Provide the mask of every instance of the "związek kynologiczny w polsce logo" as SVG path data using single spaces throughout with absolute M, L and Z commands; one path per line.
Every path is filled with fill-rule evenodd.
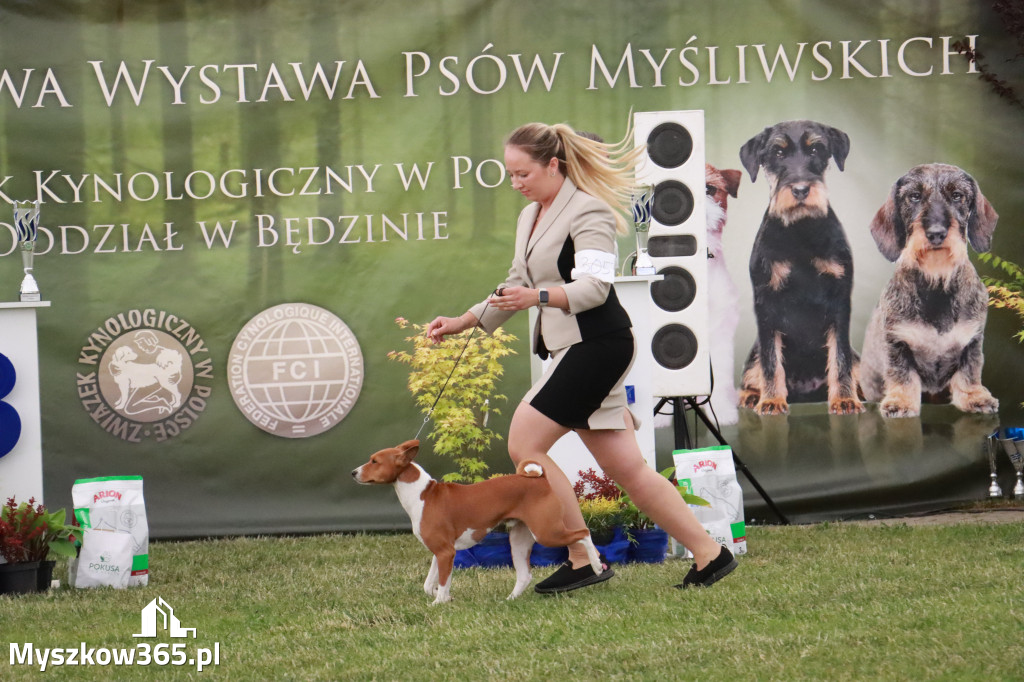
M 96 423 L 108 433 L 131 443 L 152 439 L 159 442 L 175 437 L 192 425 L 206 409 L 211 392 L 214 373 L 210 351 L 199 332 L 187 321 L 168 311 L 153 309 L 133 309 L 111 316 L 90 333 L 79 354 L 78 364 L 83 367 L 76 375 L 77 389 L 82 405 Z

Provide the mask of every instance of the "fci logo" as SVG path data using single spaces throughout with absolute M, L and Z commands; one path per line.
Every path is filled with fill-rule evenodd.
M 178 618 L 174 614 L 173 609 L 162 597 L 157 597 L 141 610 L 141 633 L 136 634 L 132 637 L 156 637 L 158 626 L 162 622 L 162 628 L 168 632 L 170 637 L 183 638 L 188 637 L 190 632 L 192 638 L 196 638 L 196 628 L 183 628 Z
M 317 435 L 331 429 L 347 415 L 360 395 L 364 372 L 363 359 L 357 338 L 345 323 L 330 311 L 308 303 L 287 303 L 268 308 L 251 319 L 236 336 L 230 351 L 228 370 L 231 393 L 237 407 L 250 422 L 268 433 L 287 438 L 304 438 Z

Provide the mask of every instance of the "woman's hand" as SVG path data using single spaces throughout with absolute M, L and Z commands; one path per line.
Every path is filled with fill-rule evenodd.
M 460 333 L 478 323 L 472 314 L 467 312 L 462 316 L 455 318 L 440 316 L 429 323 L 426 333 L 429 339 L 435 343 L 439 343 L 443 341 L 445 336 Z
M 502 311 L 515 311 L 524 310 L 536 306 L 539 301 L 539 290 L 518 286 L 500 288 L 490 297 L 489 302 L 490 306 Z

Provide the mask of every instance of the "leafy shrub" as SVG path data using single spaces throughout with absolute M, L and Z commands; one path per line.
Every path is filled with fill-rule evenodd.
M 425 335 L 426 325 L 413 324 L 400 317 L 395 322 L 402 329 L 411 329 L 413 334 L 405 338 L 413 350 L 391 350 L 387 358 L 410 366 L 408 387 L 421 411 L 432 423 L 428 436 L 432 438 L 434 453 L 452 457 L 459 471 L 443 476 L 444 481 L 469 483 L 484 480 L 488 465 L 473 453 L 483 453 L 490 445 L 492 440 L 503 437 L 486 426 L 489 412 L 500 413 L 491 403 L 496 400 L 507 400 L 506 396 L 496 393 L 496 384 L 503 374 L 501 359 L 516 352 L 509 347 L 517 338 L 499 328 L 492 335 L 470 330 L 448 337 L 437 345 Z

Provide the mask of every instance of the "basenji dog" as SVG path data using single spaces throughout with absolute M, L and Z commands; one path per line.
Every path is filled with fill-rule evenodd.
M 493 528 L 504 521 L 508 525 L 516 583 L 508 599 L 517 598 L 532 581 L 528 560 L 535 540 L 545 546 L 556 547 L 579 543 L 584 546 L 595 574 L 603 572 L 599 555 L 587 529 L 571 531 L 564 525 L 562 504 L 552 491 L 541 466 L 534 461 L 523 461 L 518 465 L 516 474 L 497 477 L 469 485 L 439 482 L 429 476 L 425 470 L 413 461 L 419 450 L 419 440 L 409 440 L 397 446 L 375 452 L 366 463 L 352 471 L 353 478 L 360 484 L 393 484 L 403 507 L 410 517 L 414 534 L 434 556 L 423 588 L 436 604 L 451 601 L 450 589 L 455 551 L 474 546 Z

